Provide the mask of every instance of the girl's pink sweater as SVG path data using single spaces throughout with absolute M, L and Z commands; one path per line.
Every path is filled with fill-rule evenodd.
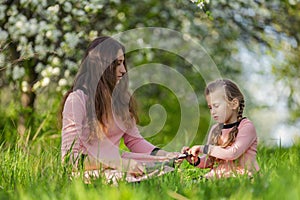
M 221 160 L 214 166 L 210 172 L 206 174 L 206 178 L 211 178 L 215 177 L 217 178 L 235 176 L 238 174 L 247 174 L 251 176 L 253 173 L 259 170 L 259 167 L 256 159 L 257 149 L 257 136 L 255 128 L 253 124 L 249 119 L 245 118 L 241 122 L 238 128 L 239 130 L 235 142 L 231 145 L 225 148 L 219 146 L 209 145 L 209 150 L 208 154 Z M 211 164 L 208 159 L 207 155 L 203 155 L 200 164 L 197 166 L 201 168 L 206 168 Z M 224 142 L 227 138 L 229 133 L 232 128 L 227 129 L 222 129 L 222 134 L 221 138 Z M 210 130 L 209 139 L 211 135 L 211 131 Z M 215 126 L 211 129 L 212 131 Z

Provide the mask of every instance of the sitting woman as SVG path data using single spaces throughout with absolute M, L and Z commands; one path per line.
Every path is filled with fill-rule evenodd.
M 62 104 L 62 140 L 61 149 L 63 162 L 71 163 L 76 170 L 80 162 L 83 163 L 84 170 L 97 170 L 114 169 L 122 172 L 126 171 L 135 176 L 144 175 L 144 165 L 136 160 L 145 159 L 167 159 L 171 157 L 176 157 L 177 153 L 169 153 L 158 148 L 144 139 L 140 134 L 136 126 L 137 116 L 134 106 L 134 100 L 131 96 L 128 90 L 128 76 L 125 75 L 127 71 L 124 46 L 117 41 L 109 37 L 104 36 L 95 39 L 88 47 L 74 82 L 71 88 L 66 94 Z M 121 156 L 119 147 L 121 138 L 123 138 L 125 144 L 133 154 L 128 153 Z

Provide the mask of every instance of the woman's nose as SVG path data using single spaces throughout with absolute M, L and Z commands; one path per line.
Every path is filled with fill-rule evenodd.
M 123 74 L 127 73 L 126 72 L 126 69 L 123 63 L 120 67 L 119 72 Z

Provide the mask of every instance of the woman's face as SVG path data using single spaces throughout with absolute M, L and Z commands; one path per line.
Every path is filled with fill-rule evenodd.
M 120 49 L 117 54 L 117 62 L 116 73 L 115 71 L 117 83 L 118 84 L 119 82 L 125 74 L 126 73 L 126 69 L 124 63 L 124 51 L 123 53 L 122 49 Z
M 232 102 L 227 101 L 225 96 L 225 92 L 224 89 L 218 89 L 213 92 L 209 93 L 206 97 L 206 99 L 211 115 L 216 122 L 221 123 L 228 124 L 233 123 L 237 121 L 237 106 Z

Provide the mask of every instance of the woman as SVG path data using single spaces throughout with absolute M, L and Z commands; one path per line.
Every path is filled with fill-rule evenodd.
M 62 144 L 61 148 L 63 161 L 71 162 L 76 168 L 83 159 L 84 170 L 105 169 L 110 168 L 122 171 L 128 171 L 132 174 L 141 176 L 144 172 L 144 165 L 134 159 L 128 158 L 145 158 L 144 154 L 161 156 L 172 155 L 165 151 L 161 150 L 145 140 L 140 134 L 136 126 L 137 116 L 133 99 L 128 91 L 128 76 L 125 76 L 127 69 L 125 58 L 125 48 L 118 41 L 106 36 L 94 39 L 87 49 L 76 77 L 73 85 L 66 95 L 63 101 L 62 118 Z M 123 138 L 125 144 L 130 151 L 138 154 L 127 154 L 121 157 L 119 147 L 121 138 Z M 153 156 L 147 156 L 151 159 Z

